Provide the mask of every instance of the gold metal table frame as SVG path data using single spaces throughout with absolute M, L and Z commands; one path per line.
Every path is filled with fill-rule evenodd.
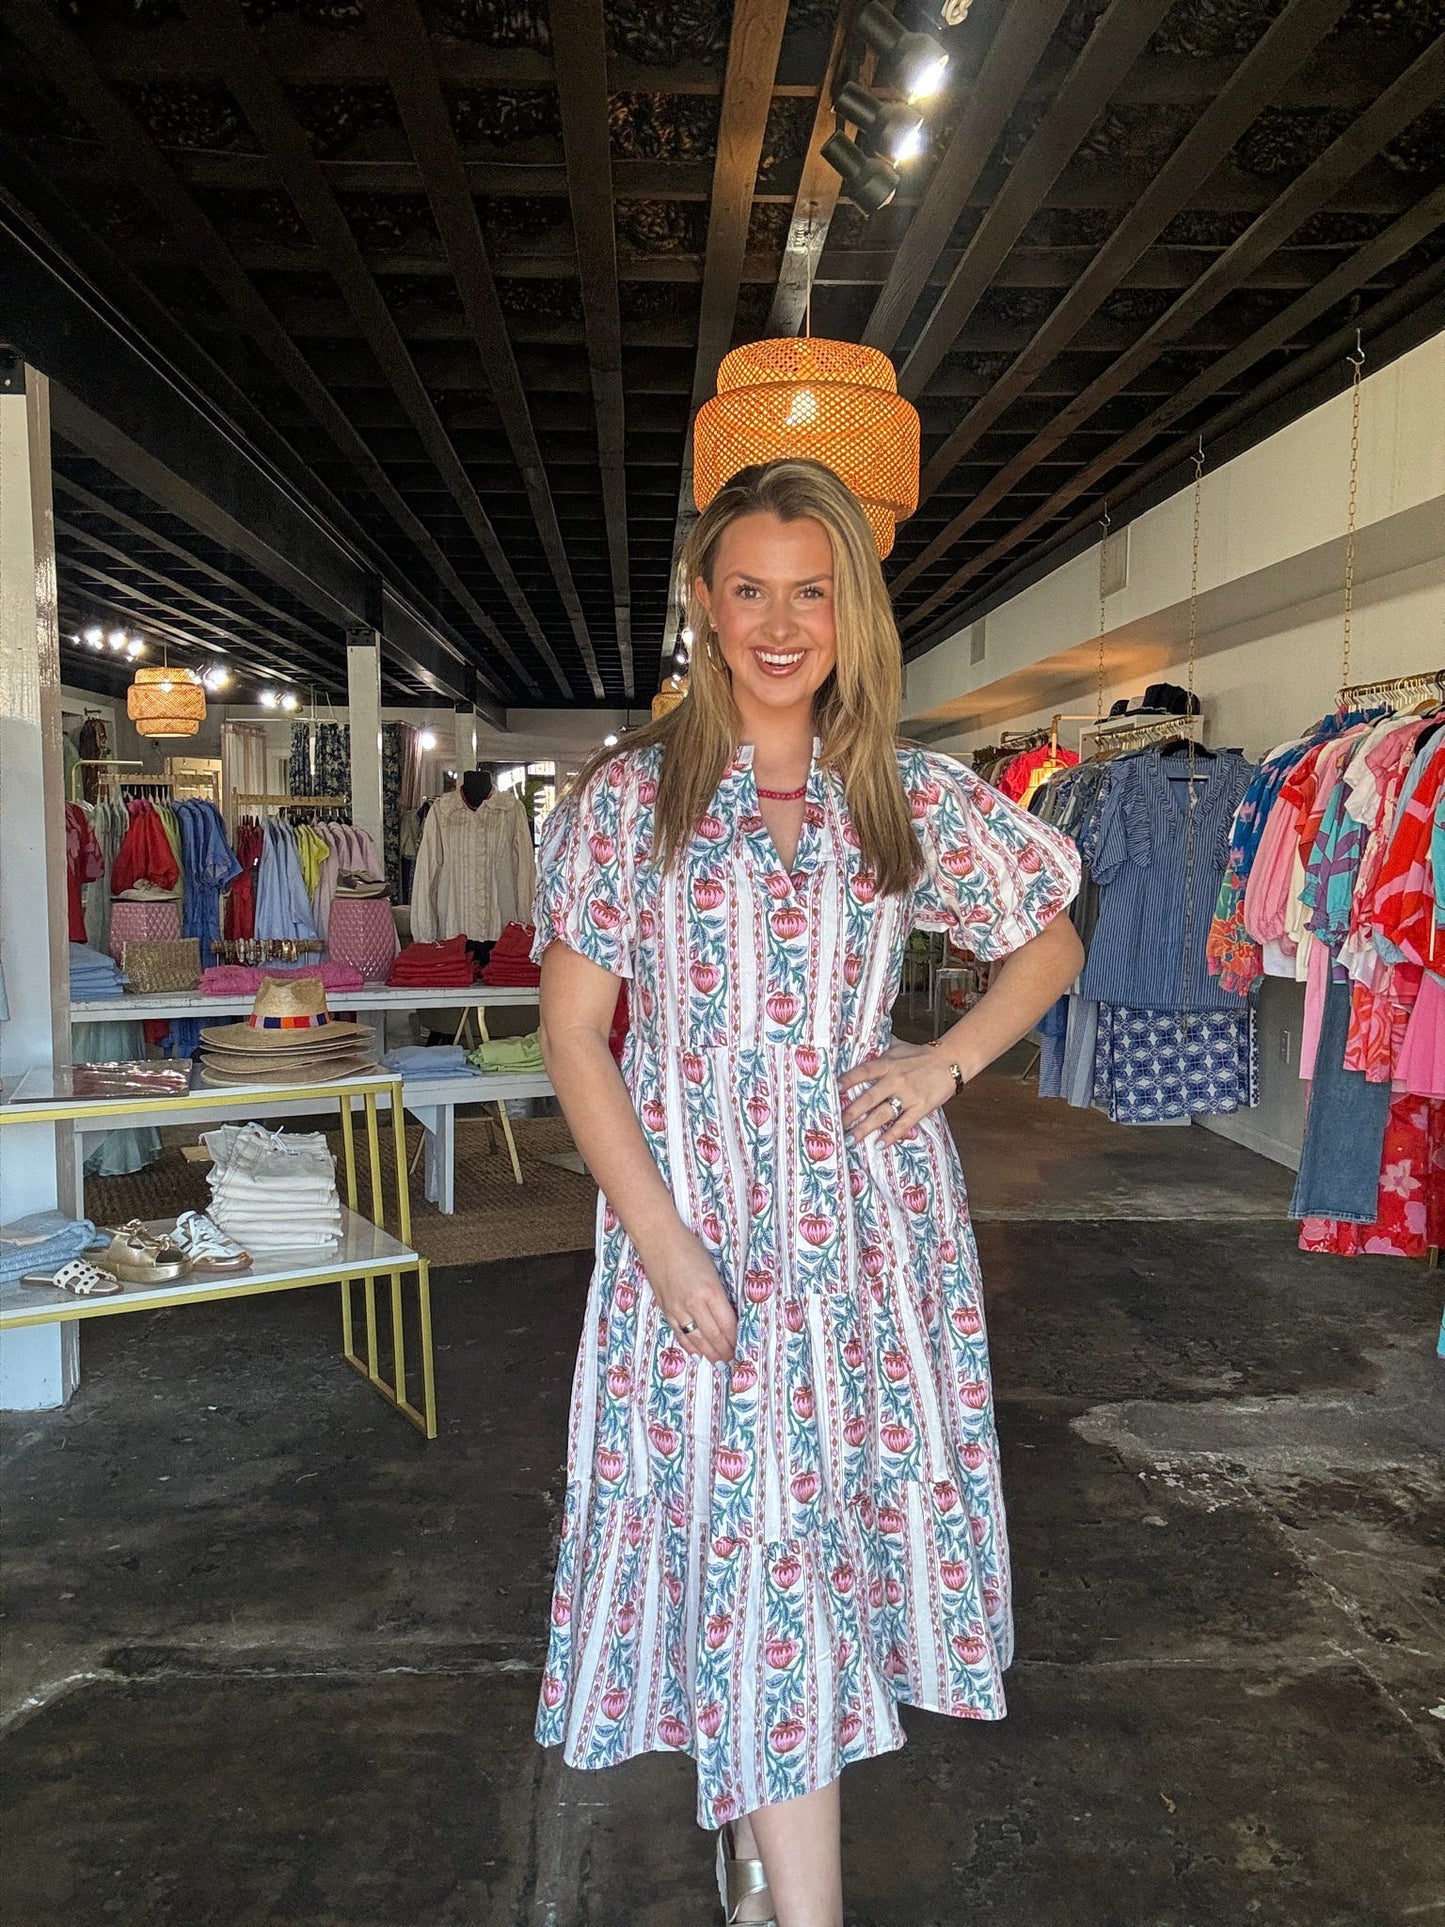
M 298 1085 L 202 1089 L 180 1097 L 8 1100 L 0 1105 L 0 1124 L 74 1124 L 93 1130 L 185 1112 L 198 1122 L 242 1111 L 254 1116 L 335 1102 L 340 1116 L 345 1213 L 342 1251 L 309 1264 L 270 1270 L 261 1262 L 238 1274 L 211 1274 L 153 1287 L 128 1287 L 122 1295 L 100 1299 L 42 1298 L 32 1287 L 21 1288 L 34 1304 L 6 1298 L 0 1309 L 0 1329 L 123 1314 L 333 1284 L 341 1289 L 342 1359 L 430 1441 L 437 1433 L 429 1264 L 413 1247 L 401 1079 L 377 1078 Z M 396 1187 L 396 1235 L 387 1230 L 379 1101 L 384 1094 L 390 1107 Z M 414 1279 L 421 1384 L 419 1405 L 410 1395 L 406 1307 L 402 1285 Z M 364 1123 L 369 1218 L 362 1215 L 355 1108 L 359 1099 Z M 385 1316 L 378 1311 L 377 1284 L 387 1282 Z M 363 1295 L 358 1316 L 356 1287 Z M 358 1352 L 358 1326 L 365 1346 Z M 390 1377 L 381 1364 L 387 1353 Z

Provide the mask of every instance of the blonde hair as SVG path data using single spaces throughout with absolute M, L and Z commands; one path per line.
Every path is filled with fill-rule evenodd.
M 885 895 L 909 889 L 922 869 L 922 855 L 896 762 L 897 724 L 902 692 L 901 647 L 872 535 L 856 498 L 829 468 L 807 460 L 782 460 L 742 471 L 719 492 L 689 532 L 680 562 L 689 625 L 698 640 L 692 652 L 687 698 L 668 713 L 625 739 L 629 755 L 660 743 L 663 753 L 654 813 L 654 858 L 666 869 L 678 863 L 738 747 L 742 725 L 722 654 L 706 645 L 712 624 L 695 590 L 699 578 L 710 587 L 719 541 L 727 527 L 743 516 L 765 512 L 784 522 L 813 518 L 829 536 L 833 559 L 837 655 L 835 667 L 815 697 L 814 716 L 823 765 L 840 775 L 864 863 Z M 619 751 L 610 748 L 595 755 L 578 775 L 578 787 Z

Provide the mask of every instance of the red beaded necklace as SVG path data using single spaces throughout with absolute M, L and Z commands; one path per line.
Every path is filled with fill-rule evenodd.
M 806 784 L 794 790 L 784 791 L 758 787 L 756 792 L 759 798 L 769 800 L 784 800 L 788 801 L 801 800 L 806 796 Z

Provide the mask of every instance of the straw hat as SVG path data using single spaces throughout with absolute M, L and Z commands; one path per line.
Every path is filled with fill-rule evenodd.
M 294 978 L 263 978 L 250 1015 L 245 1021 L 201 1030 L 202 1045 L 219 1052 L 242 1052 L 272 1060 L 273 1070 L 283 1061 L 306 1059 L 317 1046 L 370 1047 L 373 1027 L 330 1017 L 324 986 L 319 978 L 306 976 Z

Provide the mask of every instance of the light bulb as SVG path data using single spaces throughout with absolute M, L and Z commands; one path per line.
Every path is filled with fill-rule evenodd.
M 107 639 L 109 647 L 112 651 L 118 651 L 124 648 L 128 639 L 126 632 L 122 629 L 116 629 L 111 631 Z
M 434 732 L 428 728 L 419 732 L 418 745 L 423 752 L 433 751 L 436 747 L 437 740 Z
M 792 428 L 810 427 L 816 424 L 818 413 L 818 405 L 816 396 L 811 389 L 801 389 L 795 394 L 785 421 L 785 425 Z
M 604 738 L 604 746 L 608 747 L 612 747 L 617 745 L 619 738 L 615 733 L 608 733 Z
M 134 661 L 144 653 L 145 645 L 140 638 L 132 638 L 126 646 L 126 655 Z
M 298 705 L 298 699 L 294 693 L 288 691 L 280 697 L 280 706 L 283 711 L 290 712 L 294 711 Z
M 923 63 L 907 78 L 907 90 L 909 101 L 916 102 L 930 98 L 940 90 L 945 81 L 949 65 L 949 55 L 941 53 L 932 59 Z
M 173 685 L 171 679 L 167 675 L 162 677 L 159 686 L 160 690 L 165 693 L 171 692 Z
M 274 691 L 264 688 L 259 694 L 257 699 L 260 706 L 269 709 L 274 709 L 277 705 L 277 697 Z
M 891 147 L 891 157 L 897 164 L 904 164 L 917 158 L 922 153 L 924 144 L 922 126 L 909 127 L 902 132 Z
M 202 679 L 206 687 L 211 690 L 218 690 L 224 688 L 230 680 L 230 671 L 222 665 L 216 665 L 206 670 Z
M 84 641 L 93 648 L 98 648 L 103 644 L 104 638 L 103 632 L 100 626 L 92 624 L 83 631 Z

